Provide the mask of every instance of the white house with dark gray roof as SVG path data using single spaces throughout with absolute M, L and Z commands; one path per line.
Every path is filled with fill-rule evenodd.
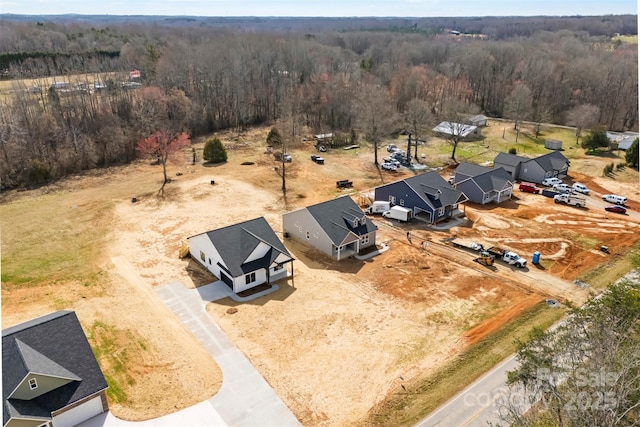
M 570 163 L 568 159 L 558 151 L 551 152 L 534 158 L 528 158 L 506 153 L 499 153 L 494 160 L 494 168 L 502 167 L 509 172 L 514 180 L 518 180 L 530 182 L 541 183 L 545 178 L 556 177 L 561 179 L 567 176 Z
M 75 313 L 71 311 L 58 311 L 6 329 L 2 330 L 2 378 L 3 400 L 3 427 L 72 427 L 108 410 L 106 392 L 108 386 Z
M 347 195 L 283 214 L 283 228 L 285 235 L 295 239 L 320 251 L 330 257 L 339 261 L 359 253 L 363 250 L 375 245 L 377 227 L 367 217 L 354 201 Z
M 469 201 L 480 204 L 497 203 L 510 199 L 512 194 L 514 181 L 510 173 L 506 171 L 503 167 L 493 169 L 474 164 L 462 162 L 458 165 L 454 172 L 454 187 L 462 192 L 468 197 Z
M 431 171 L 408 178 L 386 184 L 375 188 L 375 200 L 382 201 L 388 201 L 393 205 L 397 205 L 412 209 L 413 217 L 431 224 L 446 220 L 462 213 L 458 208 L 459 204 L 466 202 L 468 198 L 463 192 L 456 189 L 442 178 L 436 171 Z
M 288 265 L 293 263 L 294 259 L 277 236 L 264 217 L 254 219 L 192 236 L 188 238 L 190 255 L 214 275 L 224 282 L 236 293 L 267 283 L 275 281 L 289 276 Z

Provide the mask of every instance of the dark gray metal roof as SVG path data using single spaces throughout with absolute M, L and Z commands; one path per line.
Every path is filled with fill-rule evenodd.
M 329 237 L 334 245 L 340 245 L 350 233 L 361 236 L 377 230 L 377 226 L 367 219 L 365 214 L 349 196 L 343 196 L 314 205 L 306 207 L 308 211 Z M 354 222 L 357 218 L 357 224 Z
M 22 416 L 32 418 L 50 417 L 52 412 L 107 388 L 107 384 L 75 313 L 71 311 L 60 311 L 5 329 L 2 333 L 2 353 L 3 417 L 3 425 L 13 416 Z M 69 383 L 29 401 L 9 399 L 10 395 L 29 373 L 41 374 L 72 379 Z
M 442 207 L 451 206 L 468 200 L 464 193 L 455 189 L 448 183 L 435 171 L 430 171 L 408 178 L 404 179 L 405 183 L 419 195 L 433 208 L 437 209 Z M 438 198 L 434 197 L 434 188 L 439 191 Z
M 290 254 L 263 216 L 251 220 L 210 231 L 201 234 L 206 234 L 217 249 L 229 272 L 235 278 L 260 268 L 268 268 L 277 258 L 281 253 L 291 258 Z M 260 243 L 265 243 L 272 248 L 262 258 L 246 263 L 244 262 Z

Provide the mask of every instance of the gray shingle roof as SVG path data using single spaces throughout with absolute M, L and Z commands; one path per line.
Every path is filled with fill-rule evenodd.
M 405 183 L 424 199 L 432 208 L 437 209 L 441 207 L 451 206 L 466 201 L 467 197 L 462 192 L 455 189 L 449 184 L 435 171 L 430 171 L 408 178 L 404 179 Z M 434 188 L 440 191 L 438 198 L 433 197 L 434 193 Z
M 469 177 L 476 176 L 487 172 L 488 171 L 492 170 L 492 169 L 475 164 L 463 162 L 458 165 L 454 171 L 456 175 L 459 174 Z
M 59 311 L 6 329 L 2 331 L 2 356 L 3 414 L 3 425 L 7 422 L 11 416 L 21 416 L 40 418 L 50 417 L 52 412 L 107 388 L 107 384 L 75 313 L 71 311 Z M 14 390 L 30 372 L 63 377 L 73 381 L 29 401 L 8 398 Z
M 567 165 L 569 164 L 569 160 L 563 155 L 559 151 L 554 151 L 549 153 L 545 154 L 533 159 L 532 160 L 539 164 L 545 171 L 557 171 L 566 169 Z
M 329 237 L 333 244 L 340 245 L 350 233 L 361 236 L 377 230 L 377 226 L 367 219 L 365 214 L 349 196 L 344 196 L 306 207 L 306 208 Z M 354 219 L 358 219 L 358 226 L 354 225 Z M 364 219 L 364 224 L 359 220 Z
M 516 166 L 520 163 L 525 162 L 532 159 L 525 157 L 507 153 L 501 152 L 496 157 L 493 162 L 496 163 L 505 164 L 511 166 Z
M 219 254 L 230 273 L 234 277 L 238 277 L 261 268 L 269 268 L 281 253 L 291 258 L 290 254 L 263 216 L 251 220 L 210 231 L 201 234 L 206 234 L 217 249 Z M 243 263 L 260 243 L 267 243 L 271 248 L 264 257 L 247 263 Z
M 499 191 L 504 189 L 508 182 L 512 182 L 512 176 L 504 168 L 500 167 L 498 168 L 489 170 L 479 175 L 474 176 L 472 178 L 485 193 L 492 191 Z

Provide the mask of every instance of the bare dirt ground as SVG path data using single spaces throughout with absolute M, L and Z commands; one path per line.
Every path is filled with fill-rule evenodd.
M 376 217 L 379 226 L 378 241 L 389 243 L 390 250 L 372 260 L 335 262 L 298 243 L 283 241 L 296 259 L 293 278 L 279 283 L 279 291 L 242 305 L 228 298 L 207 305 L 210 314 L 283 399 L 304 426 L 350 425 L 363 418 L 369 409 L 402 386 L 402 382 L 429 374 L 470 344 L 483 337 L 546 297 L 581 302 L 589 292 L 569 282 L 598 263 L 603 263 L 637 241 L 639 222 L 632 216 L 605 215 L 601 207 L 581 210 L 555 205 L 550 198 L 517 193 L 518 200 L 499 207 L 466 206 L 467 223 L 447 231 L 435 231 L 414 223 L 405 227 Z M 178 250 L 185 237 L 263 215 L 279 235 L 281 231 L 281 213 L 343 194 L 335 188 L 335 180 L 350 179 L 354 182 L 354 200 L 361 202 L 358 192 L 410 175 L 410 171 L 391 173 L 375 169 L 371 150 L 331 150 L 323 155 L 326 165 L 317 165 L 308 158 L 314 152 L 310 141 L 291 149 L 295 161 L 287 165 L 287 198 L 281 195 L 280 165 L 264 152 L 267 129 L 240 135 L 220 134 L 229 151 L 229 162 L 221 166 L 191 165 L 181 162 L 169 166 L 172 180 L 163 199 L 150 192 L 136 193 L 136 188 L 161 179 L 160 168 L 142 164 L 128 167 L 119 180 L 91 177 L 59 183 L 58 189 L 82 198 L 106 185 L 120 185 L 128 196 L 113 200 L 113 231 L 104 260 L 110 278 L 104 294 L 81 299 L 67 296 L 86 321 L 100 320 L 132 333 L 134 338 L 122 336 L 122 345 L 135 348 L 137 339 L 150 349 L 133 361 L 140 374 L 134 386 L 124 385 L 132 401 L 126 406 L 112 405 L 114 415 L 130 419 L 148 419 L 193 404 L 216 393 L 221 380 L 216 364 L 152 293 L 152 287 L 179 280 L 190 288 L 215 280 L 190 261 L 178 259 Z M 529 259 L 534 250 L 542 253 L 542 267 L 519 272 L 499 264 L 494 270 L 472 262 L 473 254 L 453 249 L 445 240 L 453 236 L 466 237 L 508 246 Z M 7 325 L 34 317 L 34 306 L 40 312 L 51 306 L 18 290 L 3 294 L 3 322 Z M 624 193 L 631 200 L 640 200 L 639 187 L 629 178 L 614 180 L 569 173 L 595 191 Z M 601 243 L 610 246 L 611 256 L 598 250 Z M 406 240 L 407 228 L 414 234 L 413 245 Z M 138 195 L 138 203 L 131 203 L 130 195 Z M 238 311 L 229 315 L 228 308 L 235 307 Z M 421 241 L 429 242 L 423 251 Z

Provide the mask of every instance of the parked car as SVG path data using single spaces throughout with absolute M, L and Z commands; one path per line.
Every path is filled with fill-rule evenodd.
M 616 205 L 611 205 L 613 206 L 608 206 L 604 208 L 606 211 L 616 213 L 622 214 L 626 214 L 626 208 L 622 207 L 624 206 Z
M 455 176 L 453 175 L 449 177 L 447 181 L 450 185 L 454 185 L 455 183 Z
M 560 193 L 552 189 L 546 188 L 542 190 L 542 194 L 543 196 L 553 198 Z
M 572 185 L 572 189 L 577 192 L 588 195 L 590 192 L 589 190 L 585 185 L 578 182 L 577 182 Z
M 321 145 L 319 147 L 318 145 L 318 150 L 321 152 L 326 152 L 327 150 L 325 146 Z
M 387 151 L 389 152 L 393 152 L 397 150 L 399 148 L 394 144 L 388 144 L 387 147 Z
M 555 177 L 550 177 L 552 178 L 546 178 L 542 181 L 542 185 L 549 187 L 551 187 L 557 184 L 563 183 L 562 182 L 559 178 Z
M 391 157 L 396 159 L 397 160 L 401 161 L 405 159 L 406 159 L 406 155 L 404 151 L 400 150 L 397 150 L 391 154 Z
M 389 171 L 396 171 L 398 167 L 391 163 L 390 163 L 385 162 L 381 164 L 382 168 Z
M 625 205 L 627 201 L 627 198 L 622 196 L 611 194 L 605 194 L 607 195 L 602 195 L 602 199 L 607 202 L 616 204 L 617 205 Z
M 552 186 L 553 189 L 558 192 L 563 193 L 569 193 L 573 192 L 572 187 L 564 183 L 560 183 Z
M 392 157 L 387 157 L 383 159 L 385 163 L 389 163 L 393 164 L 397 167 L 401 166 L 401 162 L 396 159 Z
M 536 194 L 540 194 L 540 190 L 535 184 L 526 182 L 522 182 L 519 186 L 519 191 L 532 193 Z
M 324 159 L 319 155 L 311 155 L 311 160 L 312 160 L 318 164 L 324 164 Z

